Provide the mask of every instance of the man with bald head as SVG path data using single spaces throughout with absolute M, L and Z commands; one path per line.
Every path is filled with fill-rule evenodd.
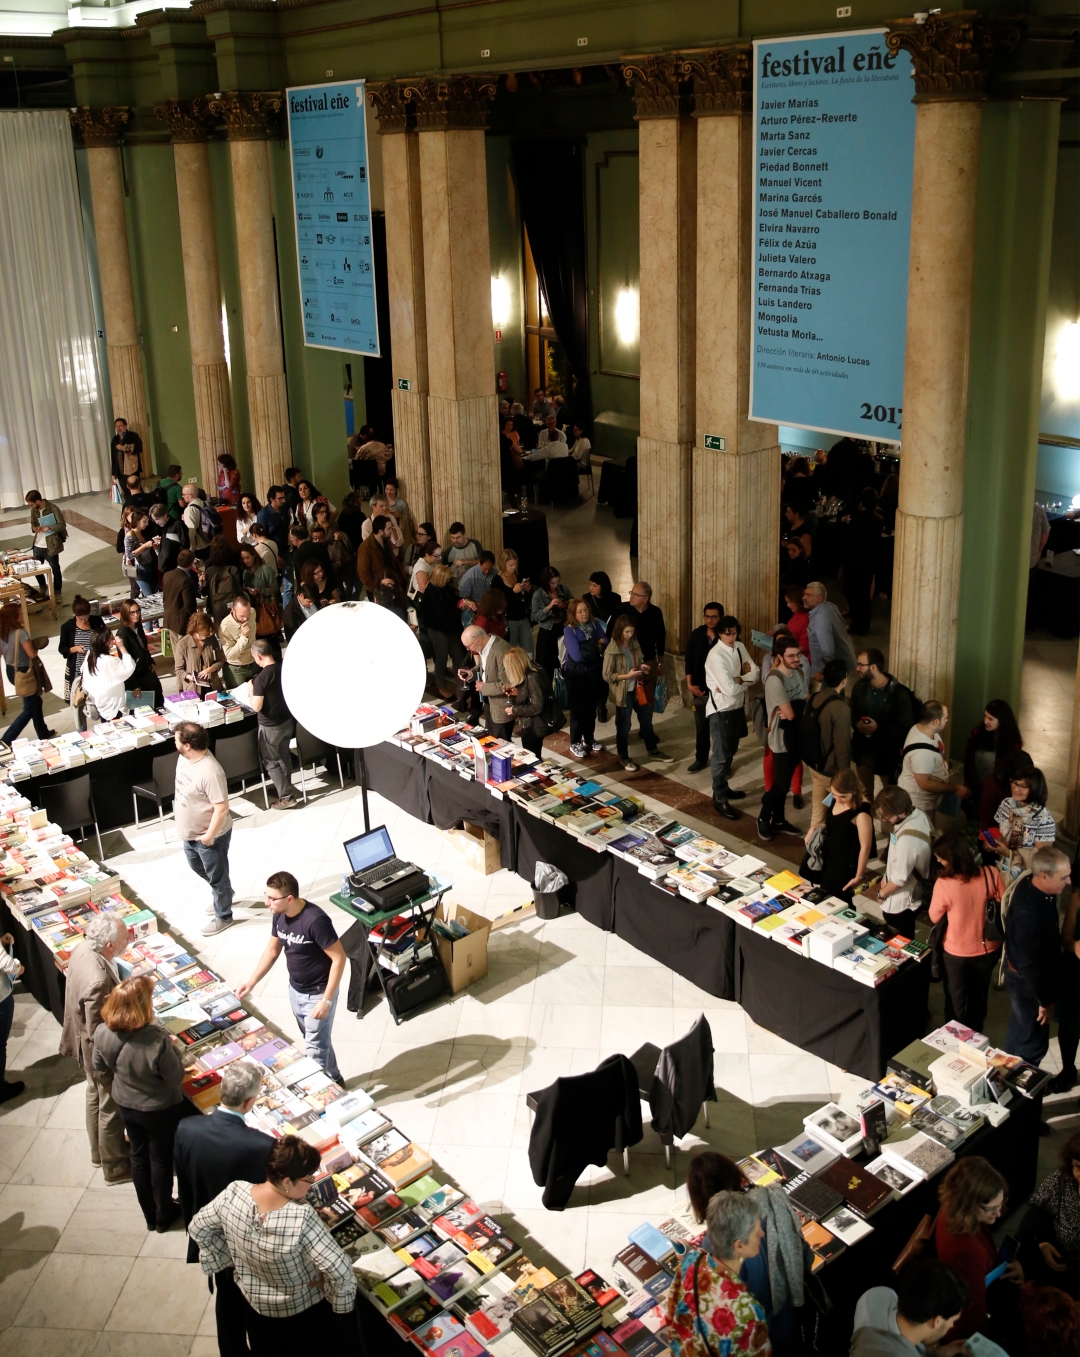
M 93 1062 L 94 1034 L 101 1021 L 101 1006 L 120 980 L 114 959 L 128 946 L 127 926 L 119 916 L 108 912 L 94 914 L 86 924 L 83 942 L 74 950 L 66 974 L 65 1009 L 59 1053 L 78 1061 L 86 1078 L 86 1125 L 93 1163 L 102 1168 L 105 1183 L 116 1184 L 131 1181 L 129 1154 L 122 1121 L 112 1097 L 112 1076 L 95 1071 Z
M 462 643 L 475 659 L 473 668 L 463 667 L 457 671 L 463 681 L 475 680 L 478 692 L 484 704 L 483 712 L 488 730 L 497 738 L 510 740 L 513 732 L 513 721 L 498 720 L 496 716 L 505 712 L 505 689 L 507 682 L 503 660 L 510 647 L 505 639 L 488 634 L 482 627 L 469 626 L 462 632 Z M 501 706 L 497 701 L 493 707 L 493 699 L 502 699 Z

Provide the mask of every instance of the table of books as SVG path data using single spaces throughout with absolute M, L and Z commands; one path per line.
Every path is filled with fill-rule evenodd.
M 668 816 L 649 812 L 622 782 L 608 788 L 465 725 L 450 707 L 421 706 L 409 727 L 367 754 L 375 788 L 397 804 L 442 827 L 473 817 L 485 798 L 502 846 L 502 859 L 531 884 L 536 862 L 550 863 L 570 879 L 563 896 L 593 925 L 615 934 L 714 996 L 739 1002 L 756 1022 L 811 1053 L 869 1079 L 881 1075 L 887 1054 L 918 1036 L 926 1014 L 929 973 L 923 944 L 895 936 L 889 927 L 787 871 L 777 873 L 749 853 L 738 856 Z

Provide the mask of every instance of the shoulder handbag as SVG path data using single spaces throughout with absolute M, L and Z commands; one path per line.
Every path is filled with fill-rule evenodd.
M 986 889 L 982 933 L 984 943 L 1003 943 L 1005 937 L 1001 898 L 995 893 L 993 879 L 990 869 L 984 867 L 981 869 Z
M 72 681 L 70 689 L 70 704 L 77 709 L 81 709 L 86 704 L 87 696 L 82 684 L 82 677 L 80 671 Z
M 39 691 L 38 675 L 34 660 L 27 660 L 24 667 L 18 662 L 25 659 L 25 653 L 22 649 L 22 643 L 21 638 L 27 634 L 20 630 L 16 632 L 14 646 L 16 662 L 14 681 L 14 687 L 16 695 L 23 698 L 37 695 Z

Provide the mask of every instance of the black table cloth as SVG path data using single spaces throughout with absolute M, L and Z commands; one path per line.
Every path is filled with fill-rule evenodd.
M 367 789 L 381 795 L 423 823 L 432 823 L 428 793 L 428 761 L 391 743 L 385 742 L 363 750 Z M 357 751 L 354 762 L 359 771 L 361 751 Z
M 20 981 L 41 1006 L 51 1012 L 59 1023 L 63 1024 L 66 978 L 57 965 L 52 951 L 32 930 L 28 931 L 14 916 L 7 904 L 0 900 L 0 932 L 10 933 L 14 940 L 13 950 L 16 957 L 25 967 Z
M 517 830 L 517 872 L 532 886 L 536 862 L 543 861 L 559 868 L 570 878 L 565 898 L 587 921 L 606 931 L 612 930 L 613 904 L 612 872 L 615 859 L 609 853 L 599 853 L 576 842 L 569 833 L 530 813 L 514 802 Z
M 498 799 L 480 785 L 424 759 L 427 773 L 427 792 L 430 811 L 429 823 L 445 830 L 464 820 L 480 825 L 500 840 L 500 866 L 515 871 L 517 859 L 517 839 L 513 802 L 507 797 Z
M 503 548 L 517 552 L 519 562 L 518 579 L 530 579 L 535 587 L 539 585 L 541 572 L 549 563 L 549 546 L 546 514 L 535 508 L 525 512 L 503 517 Z
M 735 997 L 734 966 L 736 925 L 730 917 L 710 907 L 661 890 L 622 858 L 614 858 L 613 930 L 620 937 L 717 998 L 732 1001 Z
M 808 1052 L 873 1081 L 884 1075 L 888 1058 L 925 1032 L 931 969 L 927 963 L 909 962 L 879 988 L 868 987 L 815 961 L 804 958 L 754 930 L 735 924 L 734 998 L 755 1022 Z

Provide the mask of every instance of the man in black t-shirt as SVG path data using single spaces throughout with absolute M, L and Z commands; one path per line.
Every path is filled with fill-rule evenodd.
M 305 1039 L 306 1054 L 316 1061 L 344 1088 L 344 1083 L 331 1042 L 333 1022 L 346 956 L 329 916 L 322 909 L 300 897 L 298 881 L 291 873 L 280 871 L 268 877 L 265 901 L 272 916 L 271 937 L 250 979 L 236 988 L 238 999 L 248 994 L 269 971 L 284 950 L 289 978 L 289 1005 Z
M 273 781 L 278 797 L 273 806 L 278 809 L 295 808 L 296 802 L 292 795 L 290 741 L 295 733 L 295 724 L 284 698 L 281 685 L 281 666 L 277 662 L 272 646 L 266 640 L 255 640 L 251 646 L 252 657 L 259 669 L 251 681 L 252 693 L 251 705 L 258 715 L 258 745 L 263 767 Z

